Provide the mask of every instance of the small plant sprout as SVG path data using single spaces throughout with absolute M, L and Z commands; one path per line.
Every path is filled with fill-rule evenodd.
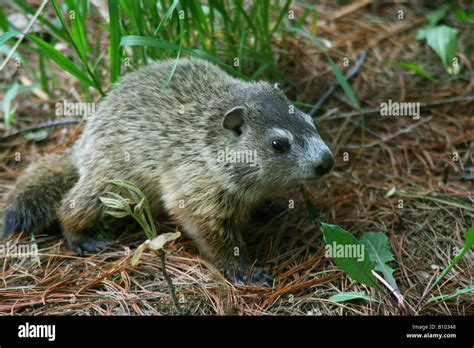
M 181 314 L 181 310 L 172 281 L 166 270 L 166 263 L 164 247 L 167 243 L 175 240 L 182 236 L 180 232 L 157 235 L 157 233 L 149 202 L 143 192 L 131 182 L 118 180 L 108 180 L 107 183 L 116 186 L 125 190 L 127 196 L 125 197 L 113 192 L 107 192 L 108 197 L 100 197 L 101 202 L 109 209 L 106 213 L 116 218 L 123 218 L 129 216 L 136 220 L 140 224 L 148 239 L 137 248 L 133 254 L 131 262 L 132 266 L 137 265 L 144 251 L 151 250 L 160 258 L 162 271 L 169 288 L 171 296 L 177 311 Z

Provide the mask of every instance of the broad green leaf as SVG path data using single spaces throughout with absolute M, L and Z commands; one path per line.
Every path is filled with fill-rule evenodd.
M 441 25 L 432 28 L 428 31 L 427 36 L 427 42 L 430 47 L 437 53 L 440 58 L 445 69 L 448 73 L 452 75 L 456 75 L 459 71 L 459 66 L 456 70 L 457 64 L 453 65 L 455 56 L 456 58 L 457 49 L 457 45 L 456 30 L 452 28 L 445 25 Z
M 421 76 L 426 78 L 434 82 L 438 81 L 437 80 L 431 76 L 431 75 L 418 65 L 411 63 L 399 61 L 390 61 L 387 63 L 391 64 L 396 65 L 401 67 L 412 71 L 420 75 Z
M 445 5 L 427 15 L 427 23 L 422 27 L 419 30 L 416 37 L 417 40 L 421 40 L 426 39 L 428 33 L 430 29 L 432 29 L 441 19 L 445 17 L 447 12 L 449 8 L 449 5 Z
M 437 24 L 439 21 L 445 17 L 450 6 L 449 4 L 445 4 L 438 9 L 434 11 L 427 15 L 427 22 L 428 24 L 433 26 Z
M 354 300 L 363 300 L 373 302 L 378 302 L 377 300 L 363 292 L 344 292 L 332 296 L 328 299 L 335 302 L 342 302 Z
M 359 241 L 365 245 L 368 252 L 371 260 L 375 266 L 375 270 L 380 271 L 383 275 L 385 280 L 391 285 L 394 290 L 398 288 L 395 280 L 393 276 L 394 271 L 387 263 L 394 260 L 394 257 L 390 250 L 388 237 L 384 233 L 378 232 L 365 232 Z
M 358 282 L 374 287 L 378 287 L 377 281 L 372 274 L 373 264 L 364 245 L 359 242 L 353 235 L 336 225 L 321 223 L 324 239 L 326 243 L 326 250 L 339 268 L 346 272 L 349 277 Z

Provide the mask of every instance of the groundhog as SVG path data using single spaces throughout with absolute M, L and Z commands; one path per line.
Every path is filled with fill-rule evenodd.
M 68 246 L 78 254 L 96 252 L 108 246 L 111 241 L 94 239 L 90 232 L 90 225 L 104 217 L 106 208 L 98 198 L 115 189 L 106 180 L 127 180 L 139 187 L 146 194 L 154 213 L 164 208 L 197 244 L 202 254 L 213 262 L 230 281 L 238 284 L 271 286 L 273 281 L 271 276 L 259 268 L 253 268 L 240 232 L 253 209 L 278 188 L 291 183 L 318 178 L 330 170 L 334 162 L 333 155 L 319 135 L 312 118 L 292 105 L 278 85 L 265 82 L 248 82 L 232 77 L 218 67 L 201 59 L 180 59 L 170 81 L 166 84 L 176 61 L 171 60 L 154 62 L 135 72 L 127 74 L 98 105 L 93 115 L 87 119 L 81 136 L 76 143 L 62 154 L 49 155 L 29 167 L 8 196 L 2 233 L 4 237 L 15 231 L 37 232 L 47 229 L 58 221 Z

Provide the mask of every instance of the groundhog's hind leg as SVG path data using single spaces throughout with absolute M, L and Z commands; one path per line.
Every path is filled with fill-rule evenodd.
M 101 240 L 95 239 L 89 234 L 87 230 L 90 224 L 98 220 L 103 216 L 105 208 L 99 198 L 105 194 L 105 185 L 97 182 L 88 182 L 81 178 L 62 201 L 58 213 L 59 219 L 62 226 L 64 237 L 70 249 L 79 254 L 83 254 L 84 252 L 95 253 L 103 249 L 112 243 L 112 241 L 103 239 Z

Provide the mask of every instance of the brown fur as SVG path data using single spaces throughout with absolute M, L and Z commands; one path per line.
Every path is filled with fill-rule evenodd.
M 203 253 L 226 271 L 226 276 L 239 283 L 268 284 L 271 278 L 262 271 L 257 270 L 251 282 L 249 261 L 240 232 L 253 207 L 276 188 L 291 182 L 315 178 L 315 167 L 326 169 L 333 165 L 331 154 L 319 136 L 311 118 L 292 106 L 281 91 L 264 82 L 247 82 L 233 78 L 214 65 L 198 59 L 181 59 L 167 88 L 163 87 L 174 61 L 157 62 L 125 77 L 98 106 L 96 112 L 87 122 L 81 137 L 67 154 L 47 157 L 22 176 L 7 202 L 4 235 L 17 230 L 29 231 L 48 227 L 57 216 L 70 247 L 78 252 L 95 251 L 106 244 L 95 242 L 87 232 L 87 225 L 104 216 L 105 207 L 98 199 L 111 189 L 104 181 L 110 179 L 131 181 L 146 194 L 155 212 L 163 206 L 198 244 Z M 219 152 L 225 149 L 244 151 L 250 149 L 258 153 L 258 164 L 252 167 L 247 163 L 225 163 L 217 160 Z M 272 147 L 274 137 L 289 139 L 291 151 L 279 153 Z

